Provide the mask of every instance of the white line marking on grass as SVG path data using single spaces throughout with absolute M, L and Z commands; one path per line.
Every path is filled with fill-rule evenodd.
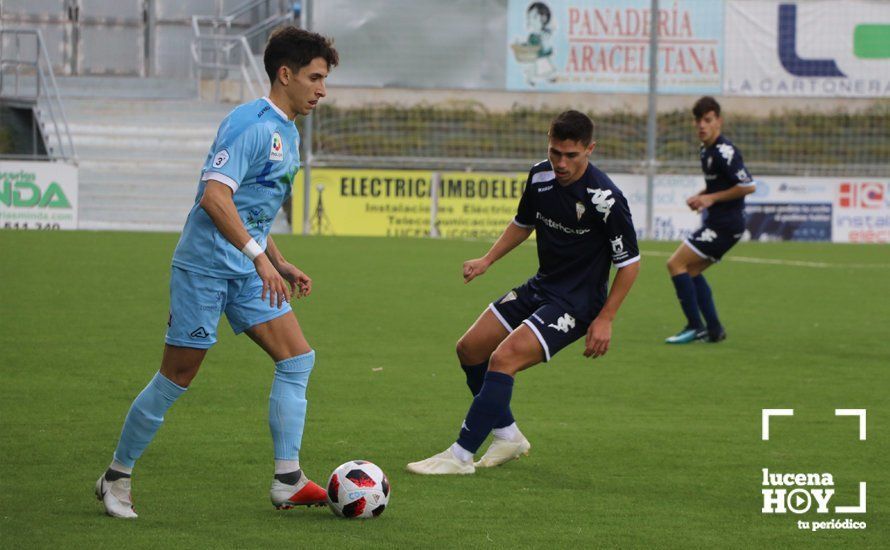
M 877 263 L 873 264 L 859 263 L 834 263 L 798 260 L 789 260 L 761 258 L 738 256 L 728 256 L 723 260 L 734 262 L 771 265 L 780 265 L 800 267 L 821 268 L 866 269 L 890 269 L 890 264 L 885 264 Z M 643 250 L 642 254 L 647 256 L 664 257 L 669 257 L 673 254 L 659 251 L 647 251 Z

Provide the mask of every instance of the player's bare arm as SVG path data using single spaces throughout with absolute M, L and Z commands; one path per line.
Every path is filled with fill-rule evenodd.
M 636 262 L 629 265 L 619 268 L 613 280 L 606 302 L 598 315 L 590 325 L 586 335 L 584 356 L 595 358 L 605 355 L 609 348 L 612 329 L 612 323 L 621 305 L 637 278 L 640 268 L 640 262 Z
M 271 235 L 267 239 L 267 244 L 266 253 L 275 268 L 279 273 L 290 285 L 292 295 L 298 299 L 302 297 L 307 296 L 311 293 L 312 285 L 312 281 L 310 277 L 285 259 L 277 247 Z
M 463 265 L 463 272 L 464 282 L 468 283 L 476 277 L 483 274 L 487 271 L 488 267 L 511 251 L 517 246 L 529 238 L 534 228 L 529 228 L 521 227 L 512 222 L 507 227 L 484 257 L 466 261 Z
M 705 209 L 717 202 L 722 202 L 739 199 L 755 191 L 755 185 L 738 185 L 738 184 L 728 189 L 708 194 L 702 194 L 692 197 L 687 200 L 687 204 L 694 210 L 700 210 Z
M 686 203 L 692 211 L 698 210 L 692 206 L 692 202 L 699 197 L 703 195 L 707 192 L 706 188 L 703 188 L 696 193 L 696 194 L 691 196 L 686 199 Z
M 224 237 L 238 249 L 242 249 L 252 238 L 243 225 L 232 198 L 233 192 L 231 188 L 220 182 L 210 179 L 207 183 L 200 204 Z M 284 300 L 290 301 L 291 291 L 285 281 L 273 265 L 267 254 L 262 252 L 253 260 L 257 273 L 263 282 L 262 300 L 268 293 L 270 304 L 280 307 Z

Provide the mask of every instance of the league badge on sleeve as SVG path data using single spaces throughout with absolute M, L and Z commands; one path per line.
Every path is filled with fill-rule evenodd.
M 269 158 L 270 161 L 282 161 L 284 157 L 282 140 L 280 134 L 276 131 L 272 136 L 272 140 Z
M 229 160 L 229 154 L 227 150 L 223 149 L 216 154 L 214 158 L 212 163 L 212 167 L 216 169 L 222 168 Z

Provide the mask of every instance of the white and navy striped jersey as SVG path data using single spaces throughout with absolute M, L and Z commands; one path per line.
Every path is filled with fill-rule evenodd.
M 532 167 L 513 223 L 521 227 L 534 228 L 537 234 L 538 272 L 530 281 L 533 288 L 588 322 L 595 318 L 607 298 L 609 272 L 612 265 L 620 268 L 638 261 L 640 257 L 631 214 L 623 194 L 604 172 L 590 164 L 580 179 L 566 186 L 558 184 L 549 160 Z

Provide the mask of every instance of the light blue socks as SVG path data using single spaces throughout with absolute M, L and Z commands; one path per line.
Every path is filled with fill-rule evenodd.
M 153 438 L 163 422 L 165 413 L 170 407 L 187 389 L 176 384 L 161 374 L 157 372 L 150 382 L 134 400 L 126 417 L 117 448 L 114 453 L 114 461 L 131 469 Z
M 270 396 L 269 417 L 269 424 L 274 446 L 274 456 L 276 460 L 298 461 L 307 408 L 306 391 L 309 377 L 315 362 L 315 350 L 277 362 Z

